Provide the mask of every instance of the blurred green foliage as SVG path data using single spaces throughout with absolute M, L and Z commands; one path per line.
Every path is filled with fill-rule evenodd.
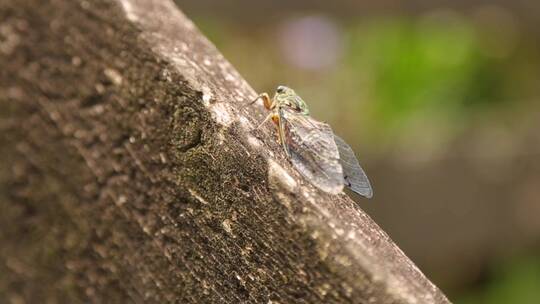
M 478 288 L 456 300 L 456 304 L 506 304 L 510 303 L 529 304 L 535 304 L 540 303 L 540 260 L 537 256 L 527 258 L 519 259 L 503 265 L 499 268 L 494 270 L 491 275 L 492 279 L 483 286 Z
M 389 127 L 401 122 L 416 111 L 430 109 L 450 114 L 461 110 L 460 107 L 474 103 L 492 103 L 499 94 L 499 87 L 483 83 L 495 81 L 502 76 L 490 72 L 491 77 L 477 77 L 486 67 L 487 61 L 479 55 L 478 45 L 472 28 L 466 24 L 453 22 L 456 24 L 401 21 L 393 21 L 370 25 L 367 29 L 353 31 L 347 59 L 353 70 L 362 71 L 372 75 L 373 118 L 378 122 L 380 127 Z M 494 89 L 489 91 L 477 89 L 487 86 Z
M 363 79 L 363 87 L 367 92 L 367 101 L 360 112 L 369 123 L 366 127 L 379 138 L 387 136 L 394 137 L 410 131 L 409 127 L 420 121 L 420 128 L 434 127 L 442 130 L 447 127 L 454 129 L 454 133 L 460 130 L 459 125 L 472 123 L 484 113 L 503 112 L 510 108 L 523 108 L 531 105 L 529 101 L 540 98 L 536 89 L 537 84 L 529 79 L 539 79 L 539 71 L 523 67 L 539 67 L 538 54 L 530 53 L 526 56 L 521 56 L 530 46 L 521 46 L 516 43 L 517 37 L 494 37 L 498 33 L 490 33 L 469 21 L 455 17 L 432 19 L 420 19 L 395 18 L 388 20 L 377 20 L 351 28 L 347 35 L 349 41 L 345 61 L 349 79 Z M 497 45 L 485 43 L 489 39 L 497 41 Z M 504 49 L 503 54 L 497 53 L 496 48 Z M 518 116 L 513 117 L 506 115 L 509 119 L 522 119 Z M 417 133 L 422 130 L 411 130 Z

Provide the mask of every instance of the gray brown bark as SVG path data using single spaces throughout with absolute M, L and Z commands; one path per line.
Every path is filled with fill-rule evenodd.
M 280 149 L 271 128 L 253 132 L 253 127 L 263 116 L 262 111 L 241 106 L 256 94 L 172 2 L 155 0 L 35 1 L 8 0 L 0 3 L 0 245 L 0 297 L 8 302 L 71 302 L 288 303 L 448 303 L 445 297 L 390 240 L 386 234 L 347 195 L 330 196 L 316 190 L 292 169 Z

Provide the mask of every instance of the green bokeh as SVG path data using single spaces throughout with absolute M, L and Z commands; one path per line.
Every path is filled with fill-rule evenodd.
M 498 269 L 494 270 L 491 280 L 483 286 L 468 294 L 464 295 L 460 298 L 456 299 L 456 304 L 506 304 L 510 303 L 521 304 L 535 304 L 540 303 L 540 257 L 530 257 L 517 260 L 502 266 Z
M 367 74 L 370 84 L 370 117 L 376 124 L 375 128 L 398 129 L 408 122 L 410 117 L 414 118 L 418 111 L 432 115 L 457 116 L 467 115 L 469 111 L 478 111 L 486 107 L 493 107 L 505 100 L 504 72 L 496 61 L 483 55 L 478 39 L 478 34 L 471 25 L 459 19 L 441 22 L 399 19 L 385 22 L 379 22 L 358 28 L 349 33 L 350 46 L 347 53 L 347 61 L 356 78 L 363 79 L 367 77 L 358 74 Z

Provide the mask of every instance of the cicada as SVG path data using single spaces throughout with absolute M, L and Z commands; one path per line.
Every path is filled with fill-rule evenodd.
M 252 103 L 262 99 L 265 108 L 271 112 L 261 123 L 259 127 L 271 119 L 277 127 L 279 141 L 286 155 L 296 169 L 315 186 L 328 193 L 335 194 L 340 193 L 345 186 L 364 197 L 371 198 L 373 193 L 370 183 L 364 171 L 361 167 L 351 147 L 342 139 L 336 135 L 328 124 L 316 120 L 311 117 L 306 103 L 295 91 L 285 86 L 278 86 L 273 98 L 266 93 L 260 94 Z

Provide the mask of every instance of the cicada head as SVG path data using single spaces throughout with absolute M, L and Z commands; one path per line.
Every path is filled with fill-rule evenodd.
M 302 114 L 308 115 L 309 111 L 306 103 L 298 96 L 294 90 L 286 86 L 281 85 L 277 87 L 274 97 L 275 101 L 279 107 L 288 108 L 293 110 Z

